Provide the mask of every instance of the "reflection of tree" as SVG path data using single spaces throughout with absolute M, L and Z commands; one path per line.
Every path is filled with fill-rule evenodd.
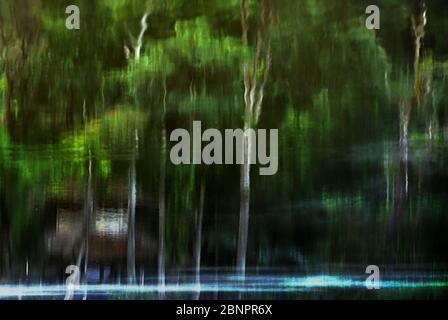
M 243 63 L 244 95 L 245 110 L 244 125 L 245 132 L 244 141 L 244 149 L 243 153 L 244 161 L 241 167 L 240 192 L 240 212 L 237 257 L 237 268 L 241 273 L 245 273 L 246 262 L 249 219 L 250 191 L 250 165 L 256 155 L 252 154 L 253 146 L 253 136 L 248 133 L 247 129 L 255 128 L 258 124 L 259 119 L 264 96 L 264 89 L 266 85 L 271 65 L 271 42 L 270 33 L 273 22 L 273 16 L 268 0 L 261 1 L 261 9 L 256 39 L 254 55 L 252 59 L 246 59 Z M 245 46 L 249 46 L 248 34 L 249 30 L 249 2 L 246 0 L 241 0 L 241 13 L 242 41 Z

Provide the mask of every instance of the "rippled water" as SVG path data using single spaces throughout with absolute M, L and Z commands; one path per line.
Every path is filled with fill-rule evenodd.
M 243 276 L 222 270 L 206 270 L 201 274 L 199 283 L 195 275 L 191 276 L 185 271 L 175 276 L 166 277 L 166 284 L 160 284 L 157 278 L 140 278 L 138 284 L 131 284 L 119 283 L 115 284 L 97 283 L 99 279 L 87 284 L 81 284 L 71 287 L 64 285 L 33 284 L 5 285 L 0 286 L 0 297 L 4 299 L 40 299 L 44 298 L 59 299 L 101 299 L 106 297 L 113 298 L 154 299 L 162 298 L 171 299 L 200 299 L 271 298 L 291 299 L 300 298 L 309 299 L 324 298 L 342 298 L 354 295 L 361 299 L 374 298 L 391 298 L 396 297 L 397 293 L 406 292 L 402 297 L 437 298 L 443 298 L 448 286 L 448 274 L 430 273 L 416 273 L 400 272 L 390 273 L 381 280 L 380 290 L 367 290 L 365 276 L 353 275 L 341 275 L 319 274 L 305 276 L 300 274 L 296 274 L 290 270 L 281 274 L 273 274 L 266 271 L 255 275 L 247 274 Z

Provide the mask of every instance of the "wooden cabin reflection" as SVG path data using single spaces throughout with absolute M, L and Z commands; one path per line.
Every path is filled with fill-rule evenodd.
M 157 260 L 157 242 L 134 226 L 129 226 L 129 219 L 127 209 L 123 208 L 98 209 L 94 211 L 89 223 L 86 223 L 86 218 L 82 209 L 78 211 L 58 208 L 56 216 L 55 229 L 48 232 L 46 246 L 48 258 L 60 266 L 76 265 L 80 267 L 84 279 L 90 282 L 113 282 L 127 280 L 129 266 L 135 269 L 135 273 L 139 277 L 143 276 L 143 270 L 140 266 L 151 264 Z M 135 238 L 130 239 L 130 227 L 136 228 L 135 233 Z M 136 249 L 129 252 L 129 245 Z M 60 269 L 64 272 L 65 267 Z M 133 240 L 135 243 L 128 242 Z

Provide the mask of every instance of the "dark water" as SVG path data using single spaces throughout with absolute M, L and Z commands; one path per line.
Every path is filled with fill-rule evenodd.
M 274 1 L 99 1 L 80 0 L 81 30 L 65 29 L 67 1 L 2 0 L 0 6 L 1 52 L 0 109 L 0 299 L 62 299 L 67 296 L 66 268 L 72 264 L 81 270 L 80 286 L 73 292 L 75 299 L 174 299 L 275 298 L 300 299 L 439 299 L 446 296 L 448 284 L 448 160 L 447 156 L 448 114 L 448 3 L 444 1 L 377 1 L 381 11 L 381 30 L 373 31 L 365 29 L 365 1 L 286 0 Z M 170 160 L 170 133 L 177 128 L 191 129 L 193 120 L 202 121 L 203 128 L 242 128 L 246 125 L 279 129 L 279 168 L 276 176 L 258 176 L 258 165 L 248 171 L 237 165 L 173 165 Z M 368 290 L 365 285 L 368 265 L 377 265 L 381 272 L 381 290 Z M 248 102 L 243 94 L 253 91 L 261 109 L 247 116 Z M 146 31 L 139 24 L 145 12 L 149 12 Z M 140 58 L 137 53 L 139 32 L 143 33 Z

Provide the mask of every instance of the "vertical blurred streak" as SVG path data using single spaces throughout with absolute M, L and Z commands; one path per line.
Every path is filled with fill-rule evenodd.
M 219 278 L 218 273 L 219 275 L 218 267 L 219 269 L 219 247 L 217 241 L 215 244 L 215 270 L 214 279 L 218 289 L 219 287 Z M 218 231 L 218 208 L 217 203 L 215 203 L 214 214 L 214 229 L 217 234 Z M 216 301 L 219 297 L 219 290 L 216 290 L 214 294 L 214 298 Z
M 243 45 L 247 46 L 248 44 L 248 19 L 249 15 L 248 10 L 248 1 L 246 0 L 242 0 L 241 3 L 241 19 L 242 35 L 242 39 Z
M 205 180 L 204 175 L 201 179 L 199 207 L 196 211 L 196 233 L 194 249 L 195 261 L 195 271 L 196 283 L 199 289 L 201 281 L 200 277 L 201 255 L 202 234 L 203 216 L 204 212 L 205 192 Z M 200 288 L 195 294 L 195 299 L 200 299 Z
M 250 188 L 250 164 L 249 160 L 250 156 L 250 152 L 249 143 L 250 135 L 244 135 L 243 156 L 243 164 L 241 165 L 240 186 L 240 202 L 239 223 L 236 264 L 237 272 L 242 275 L 245 275 L 247 245 L 247 237 L 249 218 Z M 252 113 L 252 93 L 254 89 L 250 73 L 250 61 L 247 60 L 243 62 L 243 78 L 244 88 L 245 116 L 244 125 L 245 129 L 251 127 Z M 249 28 L 248 23 L 249 14 L 248 9 L 248 0 L 241 0 L 241 11 L 242 41 L 243 45 L 248 46 L 248 32 Z M 256 82 L 256 77 L 254 79 Z
M 135 244 L 135 222 L 136 200 L 136 155 L 138 147 L 138 133 L 139 132 L 135 131 L 135 143 L 134 150 L 132 155 L 131 164 L 129 171 L 129 184 L 128 207 L 128 224 L 127 247 L 127 269 L 128 283 L 132 284 L 136 284 Z
M 240 202 L 239 227 L 237 253 L 237 269 L 240 274 L 244 276 L 246 266 L 247 244 L 248 238 L 249 218 L 250 196 L 250 167 L 252 135 L 250 134 L 244 134 L 244 162 L 241 166 L 240 189 Z
M 92 221 L 94 213 L 94 200 L 92 182 L 92 157 L 90 147 L 89 148 L 89 157 L 88 172 L 87 191 L 87 195 L 85 213 L 86 214 L 84 230 L 84 242 L 80 250 L 77 263 L 78 267 L 80 266 L 83 255 L 84 257 L 84 283 L 87 284 L 88 272 L 89 243 L 90 228 Z M 87 288 L 84 293 L 84 299 L 87 299 Z
M 93 166 L 92 153 L 91 148 L 90 141 L 88 141 L 88 173 L 86 193 L 86 199 L 84 213 L 85 211 L 85 218 L 84 222 L 83 231 L 84 240 L 81 245 L 76 263 L 77 267 L 81 270 L 81 264 L 84 257 L 84 265 L 83 269 L 84 280 L 84 284 L 87 284 L 88 263 L 89 249 L 89 243 L 90 229 L 94 213 L 94 200 L 92 180 L 93 172 L 92 174 Z M 88 139 L 87 125 L 88 121 L 86 113 L 83 111 L 84 131 L 84 139 Z M 83 299 L 87 299 L 87 285 L 86 287 Z M 83 110 L 85 111 L 86 104 L 86 100 L 84 98 L 83 106 Z
M 9 281 L 9 278 L 11 274 L 11 247 L 9 231 L 9 225 L 6 230 L 5 230 L 1 232 L 5 232 L 5 234 L 2 238 L 2 251 L 1 255 L 2 259 L 2 265 L 0 271 L 1 271 L 0 275 L 1 275 L 0 281 L 6 280 Z
M 414 56 L 414 64 L 415 84 L 414 89 L 417 102 L 420 102 L 420 98 L 422 86 L 422 77 L 420 67 L 420 59 L 421 55 L 422 41 L 425 36 L 425 27 L 427 23 L 426 12 L 426 3 L 422 0 L 415 0 L 414 3 L 413 13 L 411 17 L 412 26 L 412 30 L 414 38 L 415 49 Z
M 0 20 L 0 33 L 2 48 L 1 56 L 4 66 L 5 80 L 5 120 L 8 131 L 13 140 L 15 140 L 15 127 L 14 122 L 12 116 L 12 106 L 14 87 L 14 80 L 13 76 L 14 72 L 14 61 L 13 56 L 10 52 L 10 44 L 12 41 L 12 31 L 10 30 L 7 31 L 7 21 Z M 3 11 L 9 11 L 10 16 L 12 12 L 12 5 L 9 1 L 5 1 L 0 4 Z
M 165 123 L 166 101 L 167 90 L 166 85 L 166 78 L 163 83 L 164 85 L 164 99 L 163 103 L 164 107 L 161 134 L 161 149 L 160 166 L 159 189 L 159 240 L 158 263 L 158 283 L 160 288 L 163 289 L 165 285 L 165 217 L 166 209 L 165 202 L 165 198 L 166 160 L 166 155 L 167 151 L 166 140 L 167 140 Z M 164 297 L 164 293 L 162 289 L 159 293 L 159 297 L 162 298 Z

